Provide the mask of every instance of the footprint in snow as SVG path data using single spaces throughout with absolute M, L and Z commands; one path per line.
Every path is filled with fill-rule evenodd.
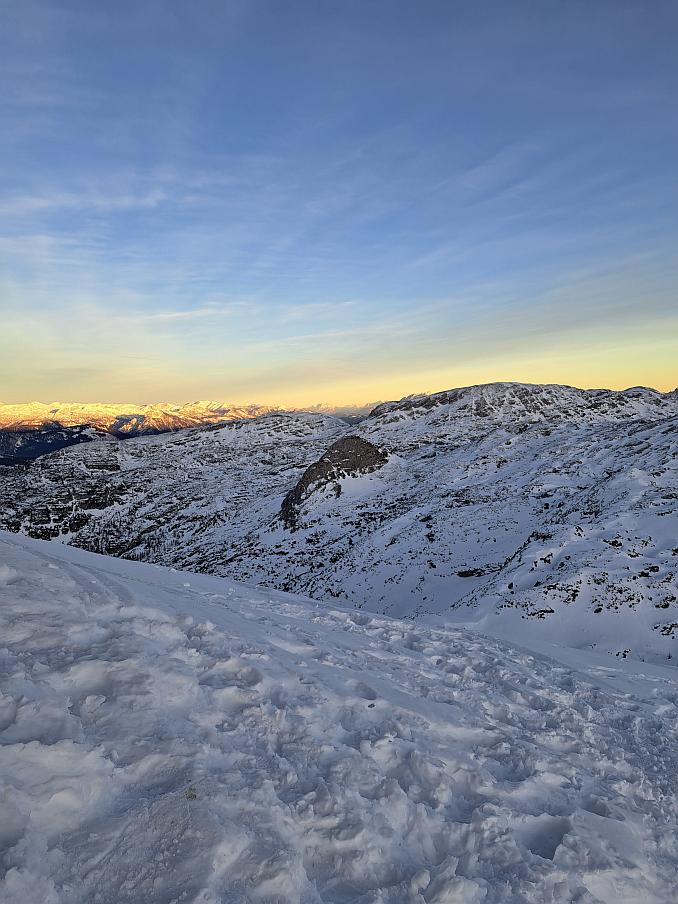
M 361 681 L 353 681 L 348 684 L 350 688 L 357 696 L 366 700 L 373 701 L 377 699 L 378 695 L 370 686 Z

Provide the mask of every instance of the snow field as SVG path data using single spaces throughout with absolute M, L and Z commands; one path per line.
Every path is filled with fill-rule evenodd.
M 675 669 L 578 654 L 578 663 L 513 646 L 459 626 L 419 626 L 220 580 L 107 558 L 8 534 L 0 534 L 0 898 L 3 904 L 167 904 L 171 902 L 301 904 L 431 904 L 511 902 L 673 902 L 678 884 L 677 719 L 678 690 Z

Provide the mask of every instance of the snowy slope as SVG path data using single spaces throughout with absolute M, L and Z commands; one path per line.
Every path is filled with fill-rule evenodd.
M 639 387 L 621 392 L 504 383 L 470 387 L 383 404 L 358 426 L 322 413 L 272 413 L 256 419 L 159 436 L 89 443 L 46 456 L 27 467 L 0 470 L 0 527 L 112 554 L 221 575 L 403 617 L 421 618 L 433 614 L 483 620 L 487 630 L 528 631 L 536 638 L 565 637 L 575 646 L 595 645 L 613 655 L 677 662 L 678 638 L 678 396 Z M 360 468 L 360 456 L 340 474 L 326 464 L 333 448 L 360 448 L 366 441 L 385 451 L 387 459 L 375 469 Z M 295 499 L 293 513 L 284 511 L 286 499 Z
M 226 557 L 223 531 L 231 529 L 242 533 L 274 517 L 282 497 L 308 461 L 316 457 L 348 428 L 343 421 L 330 415 L 272 413 L 263 417 L 230 423 L 217 428 L 181 431 L 163 435 L 90 443 L 40 458 L 25 468 L 7 468 L 0 472 L 0 526 L 46 539 L 62 538 L 100 552 L 140 556 L 203 570 Z
M 70 547 L 0 534 L 0 900 L 5 904 L 167 904 L 171 902 L 301 904 L 418 904 L 552 902 L 664 904 L 674 901 L 678 877 L 678 804 L 676 798 L 678 688 L 674 669 L 561 650 L 531 652 L 456 626 L 417 626 L 221 580 L 93 555 Z

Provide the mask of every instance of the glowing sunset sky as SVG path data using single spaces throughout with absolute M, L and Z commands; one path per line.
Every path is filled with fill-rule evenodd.
M 498 379 L 618 387 L 642 384 L 670 390 L 678 381 L 678 4 L 672 0 L 589 2 L 449 2 L 384 0 L 281 2 L 154 0 L 127 2 L 0 0 L 0 401 L 212 399 L 285 404 L 360 402 Z

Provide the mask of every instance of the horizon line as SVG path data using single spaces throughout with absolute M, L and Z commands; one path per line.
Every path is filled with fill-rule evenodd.
M 278 402 L 248 401 L 228 401 L 218 398 L 190 399 L 186 401 L 172 401 L 166 398 L 148 402 L 112 401 L 91 400 L 85 401 L 70 399 L 43 401 L 35 398 L 22 401 L 0 401 L 1 407 L 38 405 L 51 406 L 78 405 L 82 406 L 149 407 L 161 407 L 165 406 L 180 407 L 203 404 L 218 404 L 225 408 L 267 408 L 273 411 L 309 411 L 316 409 L 362 408 L 419 397 L 432 396 L 448 392 L 479 387 L 504 385 L 525 386 L 558 387 L 583 391 L 628 392 L 632 390 L 645 390 L 664 395 L 678 391 L 678 384 L 672 389 L 663 390 L 641 384 L 628 385 L 618 389 L 605 386 L 578 386 L 573 384 L 553 382 L 540 383 L 531 381 L 509 380 L 495 380 L 483 382 L 452 386 L 444 389 L 416 391 L 402 396 L 361 402 L 344 402 L 331 404 L 321 401 L 312 403 L 288 405 Z

